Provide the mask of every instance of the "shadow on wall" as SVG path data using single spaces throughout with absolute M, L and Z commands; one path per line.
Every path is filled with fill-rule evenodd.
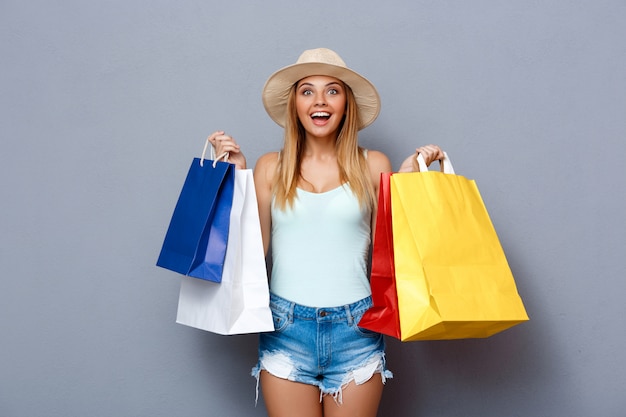
M 186 352 L 188 356 L 181 360 L 185 366 L 189 366 L 196 371 L 192 374 L 181 373 L 176 376 L 185 378 L 172 383 L 184 385 L 183 391 L 191 400 L 181 405 L 181 415 L 202 415 L 218 415 L 213 413 L 230 416 L 241 415 L 253 416 L 266 414 L 262 396 L 259 394 L 258 403 L 255 408 L 256 380 L 250 375 L 251 371 L 257 359 L 258 334 L 251 334 L 227 336 L 212 333 L 177 324 L 179 328 L 179 334 L 186 339 L 187 347 Z M 228 414 L 224 414 L 223 405 L 219 404 L 220 399 L 232 397 L 235 390 L 238 401 L 228 406 Z M 182 401 L 179 397 L 175 401 Z
M 523 356 L 529 352 L 523 352 L 521 347 L 525 344 L 515 332 L 520 329 L 515 327 L 486 339 L 476 339 L 417 342 L 401 342 L 395 339 L 387 339 L 388 344 L 387 355 L 389 368 L 394 372 L 394 378 L 388 382 L 380 409 L 382 416 L 424 416 L 444 412 L 446 416 L 463 415 L 463 407 L 477 403 L 476 398 L 483 397 L 486 401 L 493 396 L 507 395 L 507 392 L 516 392 L 515 398 L 519 398 L 519 390 L 529 389 L 522 386 L 523 382 L 533 378 L 545 378 L 549 375 L 541 375 L 545 368 L 539 365 L 533 370 L 521 368 L 522 364 L 529 362 Z M 484 404 L 484 412 L 490 411 L 488 404 Z M 528 373 L 534 373 L 533 377 L 529 378 Z
M 389 369 L 394 373 L 394 378 L 387 382 L 378 416 L 443 416 L 450 417 L 471 415 L 525 417 L 541 409 L 542 415 L 558 415 L 559 407 L 568 403 L 568 409 L 584 409 L 582 396 L 572 393 L 564 394 L 557 388 L 564 383 L 557 370 L 568 366 L 559 362 L 565 360 L 559 353 L 565 350 L 549 328 L 549 322 L 538 318 L 532 303 L 524 299 L 530 320 L 488 338 L 436 341 L 401 342 L 387 336 L 387 360 Z M 553 392 L 542 391 L 546 386 L 555 387 Z M 481 409 L 468 410 L 470 405 Z M 575 402 L 581 402 L 577 408 Z

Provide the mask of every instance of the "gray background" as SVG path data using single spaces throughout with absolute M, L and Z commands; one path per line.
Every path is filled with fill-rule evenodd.
M 353 0 L 319 3 L 289 0 L 257 2 L 177 1 L 40 1 L 0 0 L 0 174 L 0 266 L 0 417 L 64 416 L 265 416 L 262 400 L 254 407 L 255 380 L 248 375 L 255 360 L 256 335 L 224 337 L 174 324 L 180 277 L 154 265 L 190 159 L 199 154 L 208 133 L 223 128 L 241 143 L 252 166 L 260 153 L 279 148 L 282 132 L 264 113 L 260 98 L 261 85 L 274 70 L 294 62 L 302 50 L 326 45 L 378 86 L 384 104 L 379 120 L 361 133 L 362 145 L 387 152 L 395 166 L 419 144 L 438 143 L 448 151 L 458 173 L 476 179 L 506 252 L 531 321 L 484 340 L 403 343 L 389 339 L 388 362 L 395 375 L 385 390 L 380 416 L 623 416 L 626 403 L 625 303 L 626 208 L 624 164 L 626 153 L 626 1 L 406 1 Z

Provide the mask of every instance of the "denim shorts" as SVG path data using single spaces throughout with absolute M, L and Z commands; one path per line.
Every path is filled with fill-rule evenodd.
M 264 370 L 277 377 L 320 387 L 320 400 L 323 395 L 330 394 L 341 403 L 341 391 L 349 382 L 354 381 L 357 385 L 366 382 L 376 373 L 380 373 L 383 383 L 393 374 L 386 369 L 384 349 L 385 343 L 382 334 L 359 328 L 357 324 L 366 310 L 372 306 L 371 297 L 341 307 L 317 308 L 300 305 L 270 293 L 270 304 L 274 321 L 275 331 L 260 334 L 259 347 L 259 361 L 252 371 L 252 375 L 257 378 L 257 396 L 260 370 Z

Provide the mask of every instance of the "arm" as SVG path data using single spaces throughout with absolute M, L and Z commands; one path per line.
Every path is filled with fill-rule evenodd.
M 387 156 L 381 152 L 370 150 L 369 149 L 367 159 L 369 167 L 371 179 L 374 190 L 374 206 L 372 210 L 371 229 L 371 238 L 373 243 L 376 227 L 377 208 L 378 200 L 378 195 L 380 183 L 380 175 L 384 172 L 392 172 L 392 167 L 391 162 Z
M 374 188 L 375 196 L 377 196 L 380 183 L 380 174 L 384 172 L 392 172 L 392 166 L 390 161 L 388 157 L 383 153 L 378 151 L 372 150 L 368 150 L 367 158 L 372 184 Z
M 419 170 L 416 159 L 418 154 L 422 154 L 427 166 L 429 166 L 432 162 L 436 160 L 440 160 L 444 158 L 443 152 L 439 146 L 435 145 L 428 145 L 421 147 L 417 148 L 415 153 L 406 158 L 401 165 L 398 172 L 419 172 Z
M 259 158 L 254 169 L 254 179 L 256 191 L 259 215 L 260 221 L 264 252 L 266 256 L 269 248 L 271 229 L 271 204 L 273 196 L 272 189 L 275 178 L 278 160 L 278 152 L 273 152 L 264 155 Z

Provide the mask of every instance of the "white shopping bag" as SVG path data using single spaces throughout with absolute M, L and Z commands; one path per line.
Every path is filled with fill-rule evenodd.
M 235 185 L 226 254 L 221 284 L 186 276 L 182 277 L 177 316 L 177 323 L 219 334 L 228 335 L 274 331 L 272 315 L 269 306 L 269 287 L 264 255 L 255 188 L 251 169 L 235 170 Z

